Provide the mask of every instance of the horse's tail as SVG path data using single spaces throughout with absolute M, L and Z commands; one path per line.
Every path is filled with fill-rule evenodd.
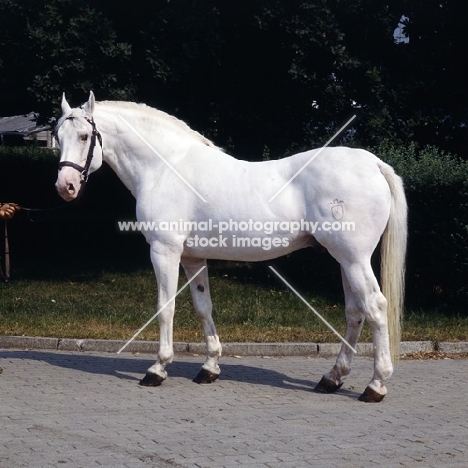
M 390 341 L 390 350 L 393 363 L 399 361 L 401 336 L 401 323 L 403 312 L 405 277 L 405 266 L 407 239 L 407 204 L 402 180 L 389 165 L 379 160 L 379 168 L 388 183 L 391 193 L 391 204 L 389 220 L 382 237 L 381 248 L 381 279 L 382 293 L 386 297 L 388 305 L 387 312 Z

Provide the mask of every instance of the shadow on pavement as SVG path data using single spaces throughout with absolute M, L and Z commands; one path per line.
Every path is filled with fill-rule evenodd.
M 16 351 L 2 350 L 0 354 L 2 361 L 2 366 L 8 373 L 8 367 L 14 364 L 14 360 L 24 359 L 41 361 L 53 366 L 97 375 L 114 377 L 118 379 L 131 380 L 137 385 L 140 379 L 145 375 L 147 368 L 154 364 L 155 358 L 150 359 L 111 355 L 107 356 L 100 356 L 84 353 L 80 354 L 58 353 L 43 351 Z M 283 373 L 261 367 L 256 367 L 243 364 L 241 360 L 239 364 L 223 363 L 221 358 L 220 365 L 222 372 L 218 382 L 222 383 L 227 381 L 269 386 L 277 388 L 312 392 L 317 382 L 309 380 L 293 378 Z M 202 356 L 195 362 L 191 356 L 190 363 L 186 357 L 176 356 L 174 362 L 167 367 L 169 378 L 184 378 L 188 380 L 187 385 L 198 385 L 191 381 L 200 370 L 203 360 Z M 355 398 L 360 394 L 349 390 L 340 389 L 339 394 Z

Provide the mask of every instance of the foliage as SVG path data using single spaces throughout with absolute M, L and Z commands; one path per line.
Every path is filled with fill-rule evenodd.
M 2 55 L 1 68 L 3 77 L 0 82 L 1 98 L 8 106 L 15 106 L 15 111 L 26 109 L 26 105 L 32 105 L 40 110 L 48 110 L 47 116 L 51 118 L 51 103 L 57 104 L 63 91 L 67 91 L 72 95 L 81 94 L 92 89 L 98 89 L 113 99 L 128 99 L 132 97 L 133 85 L 129 82 L 128 65 L 131 54 L 131 47 L 128 43 L 119 42 L 111 20 L 101 13 L 90 0 L 50 0 L 46 2 L 38 0 L 7 0 L 0 3 L 1 39 Z
M 134 219 L 134 199 L 106 165 L 91 177 L 83 196 L 77 203 L 65 204 L 55 192 L 54 186 L 57 170 L 57 155 L 55 151 L 33 148 L 16 148 L 0 147 L 0 202 L 17 202 L 28 207 L 64 207 L 50 212 L 29 213 L 34 223 L 22 212 L 10 223 L 13 270 L 19 255 L 38 257 L 40 251 L 46 255 L 45 262 L 50 263 L 56 255 L 60 259 L 71 248 L 84 263 L 74 260 L 73 265 L 79 271 L 87 266 L 86 261 L 110 268 L 125 261 L 134 266 L 149 264 L 146 244 L 141 234 L 121 234 L 116 227 L 118 221 Z M 420 148 L 413 143 L 398 147 L 385 140 L 377 147 L 370 150 L 391 164 L 404 179 L 409 207 L 409 240 L 407 282 L 407 302 L 410 306 L 466 309 L 468 294 L 466 280 L 468 268 L 468 162 L 431 146 Z M 293 278 L 299 290 L 321 293 L 326 290 L 328 300 L 339 301 L 342 296 L 339 268 L 329 254 L 306 250 L 276 261 L 278 266 L 288 278 Z M 245 277 L 255 277 L 252 271 L 243 273 Z M 38 270 L 36 275 L 43 276 L 43 271 Z M 115 257 L 115 248 L 120 256 Z
M 410 236 L 408 274 L 409 299 L 434 304 L 466 304 L 467 238 L 467 164 L 452 154 L 466 160 L 468 130 L 466 5 L 462 1 L 434 0 L 317 0 L 309 3 L 304 0 L 224 0 L 218 3 L 211 0 L 134 0 L 130 8 L 126 3 L 106 0 L 0 0 L 0 116 L 39 111 L 44 119 L 58 115 L 62 91 L 74 105 L 84 101 L 92 88 L 98 100 L 115 99 L 142 101 L 176 115 L 236 156 L 251 160 L 274 159 L 302 149 L 323 145 L 350 116 L 357 114 L 352 126 L 333 143 L 374 148 L 377 154 L 390 162 L 404 178 L 410 206 Z M 13 239 L 20 241 L 23 230 L 38 238 L 23 244 L 41 250 L 41 239 L 56 239 L 56 230 L 63 231 L 85 250 L 84 246 L 103 235 L 116 239 L 111 227 L 115 216 L 133 216 L 134 201 L 106 169 L 90 179 L 86 195 L 72 208 L 74 215 L 53 213 L 43 217 L 52 220 L 50 227 L 21 221 L 12 221 Z M 56 156 L 46 157 L 39 153 L 3 153 L 0 148 L 0 201 L 14 201 L 30 206 L 54 206 L 62 203 L 55 192 Z M 394 31 L 401 20 L 409 42 L 395 43 Z M 100 190 L 103 180 L 109 190 Z
M 407 0 L 404 5 L 404 13 L 409 19 L 405 21 L 405 32 L 410 38 L 409 44 L 402 46 L 403 52 L 399 57 L 398 68 L 401 115 L 404 119 L 405 134 L 422 144 L 431 144 L 457 153 L 465 158 L 468 144 L 466 128 L 468 117 L 468 99 L 467 92 L 468 70 L 465 66 L 467 54 L 468 36 L 465 19 L 468 5 L 464 1 Z
M 42 204 L 45 206 L 57 204 L 59 197 L 55 194 L 54 185 L 57 173 L 58 155 L 59 151 L 32 146 L 10 147 L 0 145 L 0 202 L 12 202 L 21 204 L 32 205 Z M 24 181 L 24 185 L 17 182 L 20 180 Z
M 410 299 L 422 305 L 436 304 L 440 306 L 455 305 L 466 308 L 468 301 L 468 288 L 466 280 L 468 271 L 468 162 L 431 146 L 427 146 L 420 149 L 413 143 L 403 147 L 396 147 L 387 141 L 372 150 L 381 158 L 391 164 L 404 180 L 409 208 L 409 239 L 407 283 Z
M 57 114 L 61 92 L 66 91 L 71 102 L 83 102 L 92 88 L 98 99 L 121 99 L 142 101 L 177 115 L 239 157 L 260 161 L 266 145 L 274 157 L 322 144 L 353 114 L 357 115 L 352 128 L 338 141 L 367 146 L 377 144 L 385 137 L 400 145 L 411 139 L 423 145 L 430 143 L 463 156 L 467 146 L 468 110 L 466 95 L 467 70 L 464 65 L 468 43 L 463 19 L 466 12 L 463 2 L 443 0 L 397 0 L 393 2 L 360 0 L 292 0 L 287 2 L 276 0 L 193 0 L 134 0 L 130 9 L 126 3 L 107 0 L 1 0 L 0 7 L 0 104 L 2 114 L 38 111 L 46 118 Z M 404 30 L 410 42 L 396 44 L 393 33 L 403 14 L 406 18 Z

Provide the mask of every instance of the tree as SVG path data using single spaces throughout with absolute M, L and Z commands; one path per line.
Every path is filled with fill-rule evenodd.
M 117 41 L 112 22 L 97 9 L 92 6 L 93 2 L 86 0 L 50 0 L 46 2 L 39 0 L 9 0 L 1 3 L 0 14 L 2 21 L 2 59 L 0 66 L 3 75 L 0 99 L 2 106 L 16 112 L 20 109 L 26 110 L 27 103 L 31 102 L 31 95 L 35 97 L 35 109 L 48 116 L 54 115 L 54 104 L 58 103 L 61 93 L 65 91 L 73 99 L 92 89 L 98 89 L 100 96 L 107 98 L 126 99 L 133 97 L 134 90 L 127 66 L 131 55 L 130 45 Z
M 467 58 L 468 34 L 466 27 L 467 4 L 462 0 L 407 0 L 404 4 L 404 14 L 407 18 L 404 31 L 410 41 L 406 44 L 401 44 L 399 75 L 401 79 L 401 94 L 409 97 L 402 103 L 401 111 L 406 121 L 409 136 L 419 142 L 434 144 L 457 153 L 465 157 L 468 144 L 468 96 L 467 92 L 468 72 L 466 65 Z
M 413 139 L 422 145 L 431 143 L 460 154 L 466 149 L 468 112 L 465 63 L 468 43 L 463 20 L 466 8 L 462 0 L 313 0 L 225 0 L 218 2 L 211 0 L 133 0 L 132 7 L 110 0 L 1 0 L 0 5 L 0 102 L 2 114 L 40 110 L 45 116 L 55 114 L 62 91 L 66 90 L 71 101 L 80 102 L 92 88 L 99 99 L 121 99 L 142 101 L 180 117 L 239 157 L 258 160 L 265 156 L 278 157 L 302 149 L 322 145 L 353 114 L 358 115 L 350 129 L 333 142 L 364 146 L 376 145 L 384 138 L 403 145 Z M 394 31 L 404 14 L 408 43 L 395 43 Z

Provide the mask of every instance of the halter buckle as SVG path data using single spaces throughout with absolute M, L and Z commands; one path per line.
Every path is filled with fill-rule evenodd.
M 87 183 L 89 176 L 88 171 L 85 169 L 81 172 L 80 177 L 80 183 Z

